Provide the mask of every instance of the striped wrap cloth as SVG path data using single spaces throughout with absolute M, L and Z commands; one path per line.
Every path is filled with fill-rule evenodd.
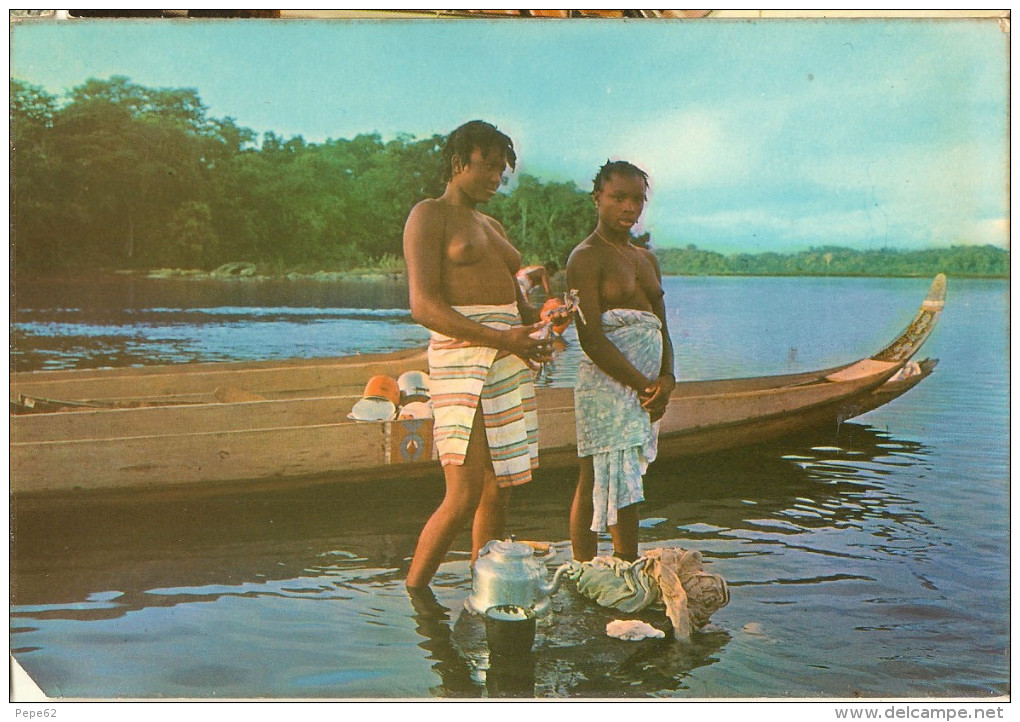
M 480 403 L 494 472 L 501 487 L 519 485 L 532 480 L 532 470 L 538 466 L 538 424 L 533 373 L 519 357 L 484 346 L 475 346 L 432 331 L 428 351 L 430 386 L 434 415 L 434 438 L 442 465 L 462 465 L 465 458 L 475 413 Z M 492 305 L 454 306 L 455 310 L 475 322 L 501 330 L 522 324 L 516 304 Z

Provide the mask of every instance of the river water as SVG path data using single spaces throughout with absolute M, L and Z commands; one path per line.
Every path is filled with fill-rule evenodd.
M 1008 283 L 950 279 L 947 308 L 919 357 L 939 358 L 935 373 L 905 396 L 850 423 L 735 452 L 652 466 L 642 512 L 642 545 L 693 548 L 731 585 L 731 603 L 712 618 L 718 628 L 685 644 L 664 641 L 624 642 L 604 637 L 604 623 L 615 616 L 561 588 L 552 619 L 540 628 L 533 654 L 503 669 L 489 661 L 477 620 L 461 611 L 470 587 L 467 534 L 458 539 L 435 580 L 433 599 L 409 599 L 402 584 L 419 529 L 442 495 L 442 480 L 345 485 L 341 475 L 318 486 L 249 494 L 13 506 L 11 650 L 43 692 L 54 698 L 322 699 L 535 698 L 835 699 L 1000 698 L 1009 690 L 1009 452 Z M 111 279 L 20 286 L 11 312 L 12 367 L 25 370 L 344 354 L 419 346 L 427 336 L 408 317 L 405 289 L 398 283 L 219 283 Z M 783 373 L 833 365 L 877 351 L 909 322 L 928 289 L 925 279 L 666 278 L 669 317 L 680 379 Z M 509 531 L 521 538 L 552 542 L 553 562 L 569 555 L 567 515 L 574 480 L 569 472 L 548 472 L 513 493 Z M 570 384 L 577 357 L 577 339 L 567 332 L 568 347 L 541 383 Z

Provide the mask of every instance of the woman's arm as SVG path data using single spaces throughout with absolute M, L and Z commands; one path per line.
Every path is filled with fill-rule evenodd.
M 536 329 L 530 326 L 521 326 L 502 331 L 491 328 L 471 320 L 454 310 L 442 296 L 441 284 L 444 224 L 441 209 L 435 202 L 424 201 L 415 206 L 405 223 L 403 246 L 408 278 L 411 314 L 415 321 L 429 329 L 467 343 L 505 350 L 527 359 L 536 355 L 539 343 L 527 335 Z
M 542 320 L 538 309 L 531 305 L 519 285 L 515 283 L 516 291 L 516 302 L 523 324 L 541 324 Z
M 646 252 L 654 268 L 659 285 L 658 293 L 654 294 L 650 300 L 653 312 L 659 319 L 661 324 L 662 346 L 662 356 L 658 378 L 650 388 L 648 393 L 642 395 L 642 405 L 649 410 L 653 422 L 661 418 L 669 401 L 670 396 L 675 386 L 674 363 L 674 351 L 668 328 L 666 316 L 666 309 L 660 268 L 654 254 Z
M 590 247 L 579 247 L 572 252 L 567 264 L 568 288 L 577 289 L 580 309 L 585 321 L 577 320 L 577 332 L 582 349 L 601 370 L 622 384 L 635 390 L 640 394 L 647 390 L 652 382 L 642 374 L 606 336 L 601 324 L 602 302 L 600 291 L 601 260 L 597 251 Z

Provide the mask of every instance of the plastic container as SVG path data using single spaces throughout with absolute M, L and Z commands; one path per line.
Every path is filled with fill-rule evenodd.
M 402 403 L 407 404 L 411 402 L 421 402 L 426 401 L 430 398 L 429 383 L 429 379 L 428 375 L 420 371 L 406 371 L 398 378 L 397 382 Z
M 398 419 L 424 419 L 433 418 L 433 411 L 431 406 L 428 402 L 420 401 L 415 401 L 406 404 L 401 408 L 398 415 Z
M 366 386 L 363 394 L 363 398 L 368 399 L 384 399 L 389 401 L 396 406 L 400 401 L 400 389 L 397 381 L 390 376 L 382 375 L 377 375 L 370 378 Z
M 377 375 L 370 378 L 365 388 L 362 399 L 354 404 L 348 418 L 360 421 L 385 421 L 395 419 L 397 411 L 397 406 L 400 400 L 400 391 L 397 381 L 391 377 L 383 375 Z
M 348 415 L 349 419 L 360 421 L 384 421 L 393 420 L 396 416 L 396 405 L 392 402 L 386 399 L 372 398 L 363 398 L 354 404 L 351 411 Z

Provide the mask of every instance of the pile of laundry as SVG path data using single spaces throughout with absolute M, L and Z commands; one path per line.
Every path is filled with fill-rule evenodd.
M 685 640 L 708 623 L 711 615 L 729 603 L 729 591 L 725 580 L 719 575 L 705 571 L 700 552 L 674 548 L 660 548 L 646 551 L 639 559 L 631 563 L 612 556 L 600 556 L 586 562 L 570 561 L 565 575 L 576 583 L 578 592 L 603 606 L 629 613 L 634 613 L 662 603 L 672 624 L 675 640 Z M 607 626 L 607 634 L 624 639 L 638 639 L 650 636 L 665 636 L 659 631 L 639 620 L 615 620 Z

